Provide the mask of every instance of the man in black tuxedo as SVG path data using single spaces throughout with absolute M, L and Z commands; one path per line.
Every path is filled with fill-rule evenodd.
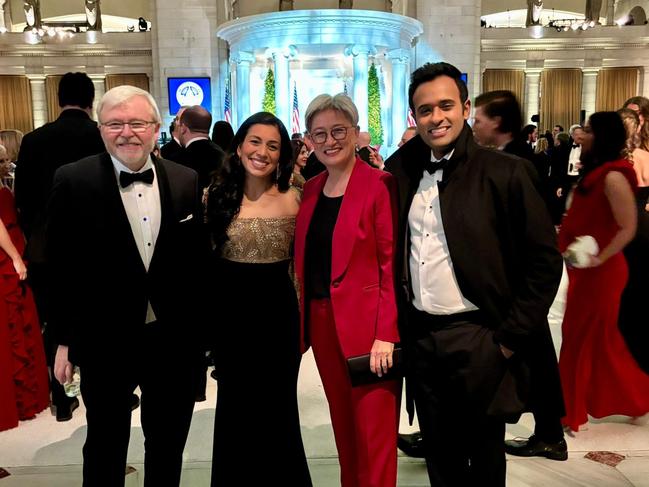
M 47 242 L 54 283 L 51 319 L 59 345 L 55 362 L 55 376 L 62 384 L 71 379 L 73 363 L 81 368 L 81 393 L 86 407 L 87 436 L 84 448 L 84 487 L 123 487 L 131 418 L 130 399 L 135 387 L 140 386 L 142 427 L 145 439 L 145 487 L 179 486 L 182 463 L 182 454 L 191 422 L 195 391 L 195 376 L 186 370 L 199 362 L 205 285 L 202 278 L 209 244 L 203 232 L 201 194 L 196 172 L 183 166 L 150 156 L 160 129 L 160 115 L 154 100 L 147 92 L 129 85 L 109 89 L 98 105 L 100 130 L 107 152 L 64 166 L 57 171 L 49 204 Z
M 198 105 L 188 107 L 184 110 L 179 120 L 177 129 L 180 142 L 184 149 L 176 154 L 172 160 L 195 170 L 199 176 L 199 183 L 202 189 L 210 185 L 212 174 L 221 167 L 224 156 L 224 151 L 212 141 L 209 136 L 212 120 L 211 114 L 203 107 Z
M 552 152 L 549 184 L 550 190 L 549 190 L 552 203 L 552 217 L 556 225 L 559 225 L 565 211 L 566 200 L 574 184 L 578 181 L 581 164 L 580 160 L 581 156 L 581 144 L 584 133 L 581 125 L 572 125 L 569 130 L 570 139 L 568 144 L 560 145 Z
M 565 414 L 565 409 L 556 355 L 549 328 L 546 321 L 543 332 L 538 334 L 538 344 L 530 350 L 529 359 L 531 383 L 530 409 L 534 416 L 535 422 L 534 435 L 525 440 L 509 440 L 505 442 L 505 452 L 518 456 L 540 456 L 556 460 L 566 460 L 568 456 L 561 419 Z M 493 147 L 528 160 L 534 164 L 539 174 L 539 191 L 541 195 L 547 194 L 547 170 L 544 165 L 540 170 L 540 155 L 535 155 L 528 144 L 516 137 L 522 125 L 520 105 L 511 91 L 501 90 L 481 94 L 476 98 L 473 129 L 476 140 L 480 145 Z
M 18 157 L 15 174 L 15 197 L 20 216 L 20 223 L 27 239 L 26 256 L 29 282 L 34 292 L 40 320 L 44 327 L 44 337 L 48 363 L 52 366 L 56 346 L 53 342 L 49 323 L 48 300 L 48 269 L 45 257 L 45 230 L 46 208 L 55 172 L 59 167 L 105 150 L 97 125 L 91 118 L 94 95 L 94 86 L 87 74 L 69 72 L 62 77 L 58 89 L 58 101 L 62 111 L 57 119 L 27 134 L 23 139 Z M 51 374 L 52 402 L 56 409 L 56 421 L 66 421 L 72 418 L 72 412 L 78 405 L 78 400 L 66 396 L 61 386 Z
M 424 442 L 429 478 L 433 486 L 505 485 L 504 419 L 517 419 L 524 406 L 525 364 L 539 336 L 547 330 L 547 312 L 558 288 L 562 265 L 554 240 L 554 231 L 542 201 L 534 185 L 535 171 L 530 163 L 504 153 L 480 147 L 474 142 L 471 129 L 466 122 L 471 109 L 467 91 L 459 70 L 446 63 L 426 64 L 413 73 L 409 90 L 409 102 L 416 119 L 418 135 L 402 146 L 386 163 L 386 169 L 396 176 L 399 193 L 397 272 L 402 340 L 408 357 L 408 390 L 413 394 Z

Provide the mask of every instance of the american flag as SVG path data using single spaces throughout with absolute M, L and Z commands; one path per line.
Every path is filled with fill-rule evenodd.
M 413 115 L 413 113 L 411 109 L 409 109 L 408 112 L 407 121 L 407 125 L 408 127 L 412 127 L 416 126 L 416 121 Z
M 231 108 L 231 99 L 230 82 L 229 75 L 227 80 L 225 89 L 224 110 L 224 120 L 230 123 L 232 122 L 231 117 L 232 119 Z
M 296 88 L 296 84 L 294 83 L 293 103 L 292 114 L 292 133 L 301 133 L 300 126 L 300 116 L 298 102 L 297 92 Z

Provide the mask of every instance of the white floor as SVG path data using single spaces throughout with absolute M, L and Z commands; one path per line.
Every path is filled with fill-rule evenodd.
M 591 422 L 586 430 L 567 438 L 570 454 L 568 462 L 558 462 L 535 458 L 530 459 L 508 458 L 508 485 L 512 487 L 527 486 L 582 486 L 605 487 L 628 486 L 649 487 L 649 426 L 630 425 L 626 417 L 613 417 Z M 11 475 L 0 479 L 0 487 L 76 487 L 81 485 L 81 449 L 85 435 L 85 412 L 82 404 L 70 422 L 57 423 L 49 411 L 42 412 L 36 419 L 21 423 L 18 428 L 0 433 L 0 465 Z M 335 448 L 327 407 L 312 355 L 308 352 L 303 361 L 299 384 L 299 396 L 303 437 L 315 486 L 326 487 L 339 485 Z M 183 475 L 183 487 L 205 487 L 209 485 L 210 456 L 216 391 L 216 383 L 209 378 L 207 402 L 197 403 L 185 455 L 185 467 Z M 142 481 L 143 441 L 139 413 L 138 409 L 134 412 L 128 463 L 136 469 L 127 476 L 127 487 L 140 486 Z M 428 486 L 425 466 L 421 460 L 400 457 L 399 470 L 399 486 Z M 583 458 L 589 451 L 610 451 L 622 454 L 626 458 L 615 468 Z M 525 415 L 517 425 L 509 425 L 506 437 L 529 436 L 534 429 L 531 415 Z M 550 315 L 553 334 L 558 348 L 560 337 L 560 318 L 562 314 L 562 299 L 557 299 Z M 416 426 L 407 426 L 404 413 L 401 428 L 402 433 L 415 430 Z M 242 457 L 242 462 L 254 465 L 254 459 Z M 242 468 L 242 485 L 245 485 L 245 468 Z M 561 287 L 565 293 L 565 281 Z

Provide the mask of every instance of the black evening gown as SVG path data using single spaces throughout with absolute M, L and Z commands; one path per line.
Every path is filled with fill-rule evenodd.
M 619 327 L 631 353 L 643 370 L 649 374 L 649 315 L 647 311 L 647 289 L 649 289 L 649 213 L 645 208 L 649 201 L 649 187 L 639 187 L 637 195 L 638 217 L 638 226 L 636 235 L 633 241 L 627 245 L 624 252 L 629 268 L 629 278 L 622 296 L 619 319 Z
M 295 221 L 294 217 L 236 219 L 228 230 L 229 240 L 224 245 L 214 278 L 219 282 L 219 319 L 216 325 L 213 355 L 218 376 L 211 486 L 260 485 L 312 486 L 301 436 L 297 399 L 297 380 L 301 356 L 299 348 L 299 315 L 296 291 L 289 271 Z

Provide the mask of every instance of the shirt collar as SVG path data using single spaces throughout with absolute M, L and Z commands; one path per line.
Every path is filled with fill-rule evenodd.
M 189 145 L 196 141 L 201 140 L 208 139 L 209 137 L 205 135 L 203 136 L 201 136 L 195 137 L 187 141 L 186 145 L 185 143 L 185 148 L 189 147 Z
M 129 173 L 135 173 L 133 172 L 139 173 L 143 172 L 149 169 L 153 169 L 153 163 L 152 159 L 150 155 L 148 156 L 147 160 L 141 169 L 137 171 L 133 171 L 126 166 L 120 161 L 111 154 L 110 156 L 114 167 L 115 173 L 119 180 L 119 173 L 122 171 Z
M 454 148 L 446 154 L 441 158 L 439 158 L 439 159 L 435 157 L 432 148 L 431 151 L 431 162 L 438 162 L 445 159 L 448 160 L 451 158 L 454 152 L 455 148 Z

